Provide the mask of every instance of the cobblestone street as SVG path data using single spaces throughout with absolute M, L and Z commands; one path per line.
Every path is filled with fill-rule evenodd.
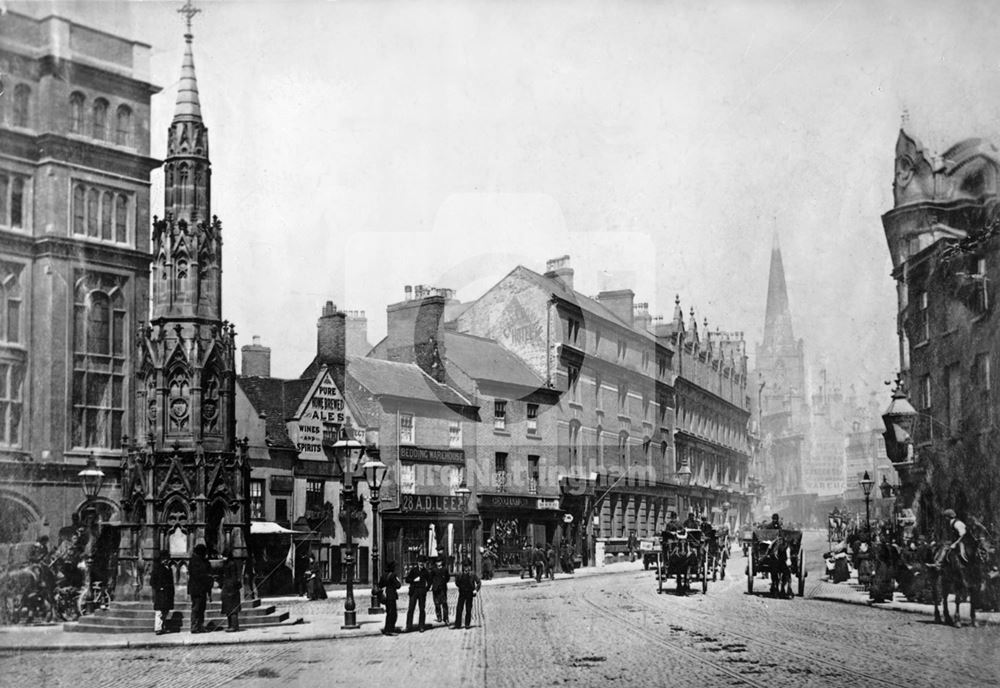
M 240 687 L 374 685 L 503 687 L 607 684 L 692 686 L 741 685 L 764 686 L 843 685 L 931 686 L 939 685 L 990 686 L 1000 684 L 1000 669 L 993 660 L 1000 634 L 997 626 L 957 629 L 932 624 L 930 617 L 805 599 L 781 600 L 746 593 L 742 556 L 731 559 L 726 580 L 710 583 L 708 594 L 675 595 L 671 580 L 664 595 L 658 594 L 653 571 L 632 571 L 549 582 L 485 587 L 470 630 L 457 631 L 439 626 L 422 633 L 321 641 L 167 649 L 8 653 L 0 659 L 5 685 L 35 685 L 62 688 L 170 685 L 174 688 L 222 686 Z M 340 599 L 294 606 L 294 612 L 312 616 L 341 613 Z M 811 576 L 808 588 L 819 585 Z

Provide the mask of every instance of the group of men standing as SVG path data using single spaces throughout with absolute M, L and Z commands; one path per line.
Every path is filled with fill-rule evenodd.
M 573 573 L 574 569 L 572 549 L 564 543 L 559 552 L 551 543 L 544 546 L 537 544 L 530 546 L 526 545 L 521 557 L 522 577 L 526 571 L 529 578 L 533 576 L 538 583 L 544 577 L 553 580 L 557 567 L 564 573 Z
M 406 622 L 406 632 L 417 630 L 422 633 L 427 627 L 426 618 L 426 596 L 429 591 L 432 595 L 437 623 L 449 624 L 448 586 L 452 578 L 443 557 L 435 557 L 430 567 L 428 557 L 420 554 L 416 564 L 406 574 L 404 580 L 408 585 L 408 606 Z M 464 627 L 468 629 L 471 625 L 472 603 L 481 588 L 481 581 L 472 569 L 472 562 L 467 559 L 462 562 L 462 570 L 453 579 L 458 592 L 453 629 L 462 628 L 462 618 L 464 612 Z M 382 634 L 391 635 L 403 632 L 396 627 L 398 592 L 402 585 L 395 572 L 395 562 L 387 562 L 385 571 L 378 584 L 379 595 L 386 607 L 386 619 Z M 418 624 L 414 625 L 414 612 L 418 613 Z

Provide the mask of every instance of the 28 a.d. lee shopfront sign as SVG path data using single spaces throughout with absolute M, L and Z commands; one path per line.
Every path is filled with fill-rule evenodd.
M 400 511 L 414 513 L 464 513 L 465 498 L 456 496 L 442 495 L 424 495 L 402 494 L 400 501 Z

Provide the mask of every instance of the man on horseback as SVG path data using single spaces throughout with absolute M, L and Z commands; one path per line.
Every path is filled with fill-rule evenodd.
M 968 551 L 966 547 L 967 532 L 967 528 L 964 522 L 958 519 L 955 511 L 949 508 L 943 512 L 943 516 L 949 520 L 949 527 L 957 537 L 950 545 L 950 549 L 954 550 L 958 550 L 959 557 L 963 563 L 968 564 L 969 562 Z M 975 548 L 968 548 L 972 551 L 975 552 Z

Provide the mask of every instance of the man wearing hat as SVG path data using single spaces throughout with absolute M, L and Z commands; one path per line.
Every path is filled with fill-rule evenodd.
M 443 555 L 434 559 L 434 565 L 430 573 L 430 585 L 435 607 L 436 620 L 447 624 L 449 613 L 447 597 L 447 585 L 451 577 L 449 571 L 447 570 Z
M 417 560 L 417 564 L 411 568 L 404 579 L 409 585 L 408 593 L 409 597 L 406 628 L 407 632 L 413 630 L 413 619 L 415 608 L 419 605 L 419 628 L 420 632 L 424 631 L 426 624 L 425 610 L 426 598 L 430 583 L 430 573 L 427 567 L 427 559 L 426 555 L 420 555 Z
M 456 576 L 455 583 L 459 593 L 455 616 L 454 629 L 461 629 L 462 614 L 464 608 L 464 621 L 466 630 L 470 627 L 472 606 L 472 600 L 481 587 L 481 581 L 472 570 L 472 561 L 466 558 L 463 562 L 462 573 Z
M 958 548 L 960 558 L 964 562 L 968 562 L 965 543 L 967 530 L 966 525 L 962 521 L 958 519 L 955 511 L 951 508 L 944 510 L 943 515 L 949 522 L 949 526 L 957 536 L 953 543 L 949 546 L 953 550 Z

